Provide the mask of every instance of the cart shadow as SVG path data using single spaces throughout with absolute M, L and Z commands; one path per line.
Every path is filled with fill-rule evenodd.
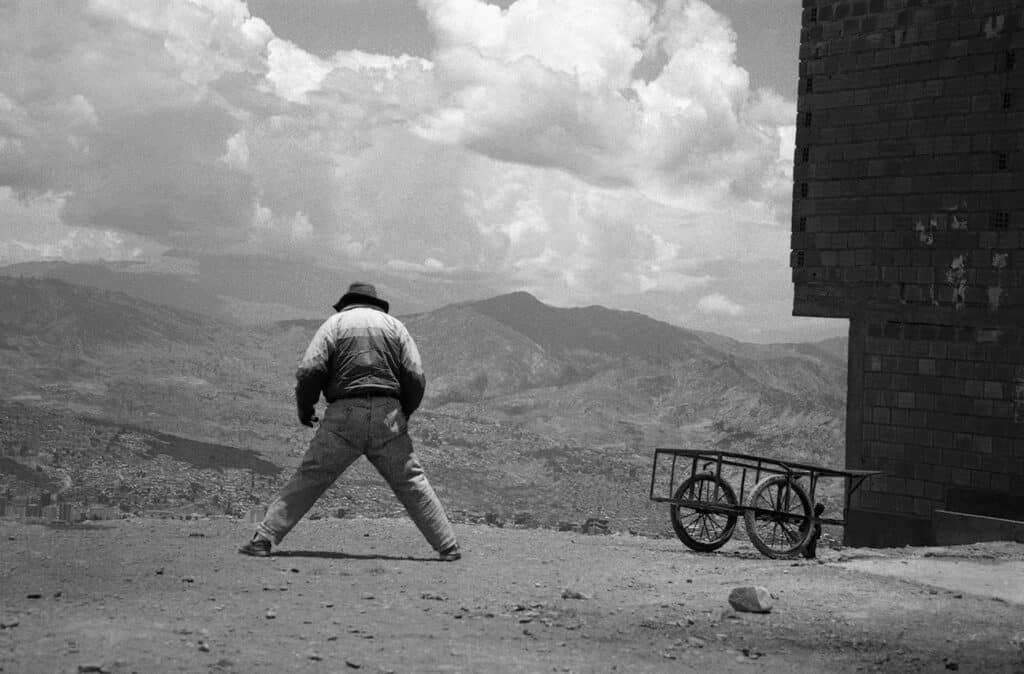
M 275 551 L 271 553 L 271 557 L 279 557 L 283 558 L 298 557 L 346 560 L 375 560 L 398 561 L 433 562 L 441 561 L 437 558 L 431 557 L 400 556 L 381 554 L 361 554 L 332 551 L 306 550 L 287 550 L 285 551 Z

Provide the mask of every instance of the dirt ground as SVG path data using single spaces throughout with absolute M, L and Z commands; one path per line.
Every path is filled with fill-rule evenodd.
M 441 564 L 406 519 L 359 519 L 303 521 L 271 559 L 248 558 L 235 551 L 248 535 L 249 525 L 230 519 L 171 520 L 135 519 L 74 525 L 48 525 L 0 519 L 0 672 L 261 672 L 265 671 L 466 672 L 784 672 L 911 671 L 1024 672 L 1024 544 L 1001 543 L 945 548 L 823 551 L 820 561 L 766 559 L 738 540 L 716 553 L 697 555 L 674 540 L 458 525 L 464 559 Z M 736 613 L 726 601 L 731 588 L 762 585 L 776 597 L 770 614 Z

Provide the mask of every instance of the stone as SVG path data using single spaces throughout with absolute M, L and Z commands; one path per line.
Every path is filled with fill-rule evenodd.
M 738 611 L 757 613 L 767 613 L 771 611 L 773 603 L 772 598 L 768 590 L 759 586 L 747 586 L 733 589 L 730 593 L 728 599 L 730 606 Z

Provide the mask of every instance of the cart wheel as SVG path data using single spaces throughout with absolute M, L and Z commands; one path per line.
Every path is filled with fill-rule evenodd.
M 750 540 L 759 551 L 770 558 L 782 559 L 796 557 L 808 542 L 813 532 L 810 499 L 802 486 L 785 475 L 777 474 L 765 478 L 755 485 L 744 513 L 745 526 Z
M 672 497 L 676 500 L 700 503 L 681 505 L 674 502 L 671 507 L 671 519 L 674 530 L 681 541 L 688 547 L 696 551 L 705 552 L 714 551 L 726 543 L 732 535 L 738 518 L 736 507 L 738 503 L 734 492 L 727 482 L 712 473 L 699 473 L 692 476 L 680 485 Z

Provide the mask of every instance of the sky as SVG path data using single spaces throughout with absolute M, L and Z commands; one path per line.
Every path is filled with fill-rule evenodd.
M 251 274 L 267 256 L 300 274 L 333 268 L 350 269 L 364 281 L 387 278 L 384 294 L 443 284 L 445 301 L 524 290 L 555 306 L 601 305 L 645 313 L 673 323 L 756 342 L 812 339 L 845 333 L 845 322 L 793 317 L 788 259 L 800 0 L 506 0 L 498 4 L 465 0 L 0 0 L 0 265 L 36 260 L 131 261 L 181 274 L 196 273 L 188 258 L 214 254 L 252 262 Z

